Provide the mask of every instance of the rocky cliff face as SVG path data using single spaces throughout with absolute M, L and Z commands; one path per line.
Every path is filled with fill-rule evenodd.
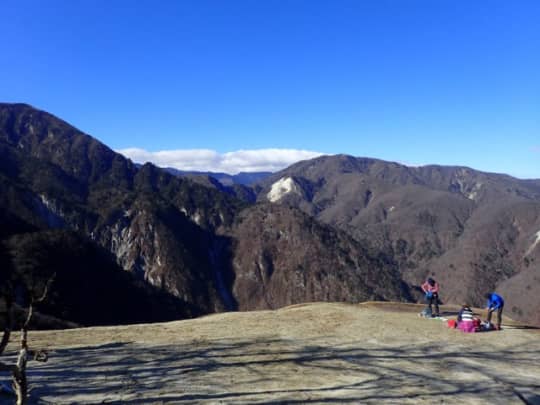
M 356 158 L 341 155 L 323 157 L 300 163 L 272 176 L 260 185 L 259 200 L 296 206 L 321 221 L 345 231 L 353 237 L 394 258 L 399 265 L 400 274 L 411 287 L 418 286 L 427 275 L 434 275 L 443 285 L 442 298 L 445 302 L 460 303 L 465 300 L 480 307 L 483 303 L 483 293 L 498 289 L 512 304 L 508 309 L 515 317 L 540 323 L 539 299 L 540 293 L 540 245 L 537 241 L 540 228 L 540 182 L 519 180 L 509 176 L 479 172 L 468 168 L 431 166 L 413 168 L 373 159 Z
M 0 176 L 4 239 L 15 234 L 54 228 L 62 228 L 77 231 L 114 254 L 119 264 L 138 278 L 177 297 L 195 308 L 194 313 L 206 313 L 225 309 L 215 284 L 215 276 L 210 257 L 215 230 L 230 223 L 242 204 L 226 194 L 171 175 L 148 164 L 139 169 L 129 161 L 93 139 L 51 115 L 24 105 L 4 105 L 0 105 L 0 149 L 4 158 L 0 167 Z
M 9 275 L 7 279 L 23 278 L 32 291 L 42 291 L 44 281 L 49 279 L 54 275 L 54 281 L 47 300 L 36 308 L 46 314 L 53 314 L 57 318 L 83 325 L 92 325 L 148 322 L 159 320 L 170 320 L 199 315 L 200 311 L 196 306 L 175 297 L 136 278 L 132 273 L 124 271 L 118 266 L 112 254 L 79 233 L 67 230 L 48 230 L 17 234 L 3 241 L 0 257 L 4 259 L 1 273 Z M 38 317 L 33 327 L 55 328 L 63 324 L 57 320 Z M 24 299 L 26 294 L 22 291 L 18 291 L 20 298 Z M 6 284 L 2 283 L 1 290 Z
M 182 309 L 178 317 L 234 309 L 273 308 L 287 304 L 315 300 L 358 301 L 368 299 L 409 299 L 408 290 L 399 277 L 394 260 L 375 251 L 369 252 L 346 234 L 321 225 L 298 210 L 265 205 L 249 206 L 255 192 L 246 188 L 229 189 L 174 176 L 150 164 L 139 167 L 92 138 L 53 116 L 25 105 L 1 104 L 0 109 L 0 150 L 4 158 L 0 164 L 2 239 L 5 244 L 22 235 L 30 235 L 52 229 L 73 230 L 83 238 L 80 243 L 94 243 L 112 254 L 117 264 L 136 280 L 174 297 Z M 131 282 L 118 290 L 118 296 L 127 298 Z M 106 272 L 98 275 L 106 283 Z
M 335 301 L 357 302 L 383 299 L 401 301 L 410 299 L 408 288 L 401 280 L 396 265 L 391 258 L 376 252 L 369 252 L 358 242 L 345 233 L 320 223 L 300 211 L 290 207 L 268 204 L 263 204 L 248 208 L 241 213 L 231 232 L 234 239 L 233 268 L 235 276 L 233 287 L 233 292 L 240 308 L 244 310 L 277 308 L 296 303 L 320 301 Z

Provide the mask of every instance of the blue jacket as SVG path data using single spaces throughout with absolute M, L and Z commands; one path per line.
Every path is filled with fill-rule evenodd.
M 504 306 L 504 301 L 502 297 L 495 293 L 491 293 L 489 300 L 488 298 L 487 307 L 490 309 L 496 309 L 500 308 Z

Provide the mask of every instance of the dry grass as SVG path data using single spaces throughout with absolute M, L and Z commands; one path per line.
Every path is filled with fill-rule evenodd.
M 540 330 L 503 322 L 503 332 L 468 334 L 446 328 L 442 321 L 418 318 L 420 306 L 389 303 L 365 303 L 360 305 L 313 303 L 294 306 L 274 311 L 217 314 L 197 319 L 159 324 L 35 332 L 31 334 L 32 346 L 50 348 L 51 360 L 45 365 L 31 364 L 29 375 L 34 402 L 59 404 L 76 403 L 314 403 L 457 403 L 507 404 L 540 401 Z M 442 307 L 448 315 L 458 308 Z

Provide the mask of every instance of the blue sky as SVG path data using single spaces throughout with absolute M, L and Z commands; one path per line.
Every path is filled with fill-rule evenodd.
M 47 1 L 7 0 L 2 3 L 0 33 L 0 101 L 25 102 L 55 114 L 135 160 L 149 160 L 178 168 L 227 171 L 273 169 L 322 153 L 372 157 L 416 165 L 426 164 L 463 165 L 486 171 L 501 172 L 524 178 L 540 178 L 540 1 L 419 0 L 325 1 L 308 0 L 182 1 L 53 0 Z

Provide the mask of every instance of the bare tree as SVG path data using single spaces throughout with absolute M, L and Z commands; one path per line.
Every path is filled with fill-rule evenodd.
M 15 364 L 7 364 L 0 361 L 0 371 L 6 371 L 11 372 L 13 379 L 13 388 L 17 397 L 16 405 L 22 405 L 27 403 L 28 391 L 28 385 L 26 373 L 27 361 L 32 360 L 43 362 L 48 361 L 48 353 L 43 350 L 31 350 L 28 345 L 28 329 L 34 313 L 34 304 L 41 302 L 46 299 L 51 285 L 55 277 L 54 273 L 45 283 L 40 295 L 36 295 L 34 290 L 27 290 L 29 294 L 29 304 L 27 309 L 26 318 L 21 328 L 20 345 L 19 353 Z M 10 340 L 12 330 L 14 321 L 14 307 L 15 297 L 14 288 L 10 284 L 2 291 L 6 307 L 4 328 L 2 338 L 0 342 L 0 355 L 2 355 Z

